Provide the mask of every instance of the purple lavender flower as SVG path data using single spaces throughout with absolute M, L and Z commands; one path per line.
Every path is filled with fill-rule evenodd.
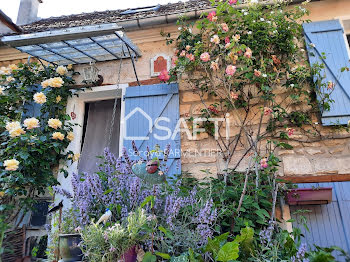
M 275 222 L 271 220 L 270 222 L 269 220 L 269 226 L 265 229 L 260 231 L 259 235 L 261 243 L 264 245 L 269 245 L 271 243 L 272 237 L 274 230 L 275 226 Z
M 296 255 L 291 258 L 291 261 L 294 262 L 309 262 L 309 259 L 305 258 L 305 257 L 307 250 L 307 245 L 304 243 L 302 243 L 299 247 L 299 248 Z

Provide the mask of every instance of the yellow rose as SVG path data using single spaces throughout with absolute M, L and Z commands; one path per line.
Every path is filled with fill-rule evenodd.
M 75 162 L 79 160 L 80 156 L 80 154 L 78 153 L 74 154 L 72 157 L 72 161 Z
M 58 119 L 54 119 L 50 118 L 48 122 L 49 127 L 50 127 L 54 129 L 61 128 L 62 124 L 62 122 Z
M 48 81 L 50 80 L 46 80 L 42 82 L 41 81 L 41 85 L 43 88 L 47 88 L 48 87 L 50 82 Z
M 3 75 L 7 75 L 11 74 L 12 70 L 10 68 L 2 67 L 0 69 L 0 74 Z
M 40 104 L 44 104 L 46 101 L 46 97 L 44 93 L 41 92 L 37 92 L 39 93 L 34 94 L 33 98 L 36 103 Z
M 50 81 L 50 85 L 51 87 L 55 87 L 59 88 L 60 87 L 64 84 L 64 80 L 63 82 L 62 78 L 58 77 L 54 77 L 56 78 L 51 78 Z
M 56 103 L 59 103 L 62 99 L 62 98 L 59 94 L 56 98 Z
M 74 133 L 73 132 L 69 132 L 67 135 L 67 139 L 70 141 L 74 140 Z
M 18 168 L 20 162 L 15 159 L 11 159 L 9 160 L 5 160 L 4 162 L 5 170 L 12 171 L 16 171 Z
M 12 138 L 20 136 L 21 134 L 25 134 L 26 132 L 20 127 L 12 129 L 9 131 L 9 133 Z
M 37 128 L 41 125 L 39 125 L 39 120 L 33 117 L 34 118 L 28 118 L 23 121 L 25 122 L 23 122 L 25 127 L 29 130 L 30 129 Z
M 64 75 L 68 72 L 66 67 L 62 66 L 58 66 L 56 70 L 56 71 L 58 74 L 63 76 Z
M 62 141 L 64 138 L 64 134 L 63 134 L 60 132 L 55 132 L 52 134 L 52 138 L 56 140 L 57 140 L 57 139 Z
M 3 198 L 5 196 L 5 192 L 4 191 L 0 191 L 0 198 Z
M 7 131 L 11 131 L 13 129 L 17 128 L 21 128 L 21 126 L 20 122 L 16 121 L 11 121 L 13 122 L 8 122 L 6 125 L 6 129 Z
M 15 80 L 12 76 L 8 76 L 6 79 L 7 82 L 11 82 Z
M 18 69 L 17 65 L 13 64 L 10 64 L 8 67 L 9 69 L 14 70 L 18 70 Z
M 4 91 L 6 89 L 0 86 L 0 95 L 4 95 Z
M 68 70 L 71 70 L 73 67 L 72 63 L 71 65 L 70 63 L 67 67 Z

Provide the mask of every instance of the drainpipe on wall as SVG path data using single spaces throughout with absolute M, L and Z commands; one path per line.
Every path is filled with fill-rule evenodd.
M 40 19 L 37 16 L 38 12 L 39 4 L 42 3 L 42 0 L 21 0 L 18 13 L 16 25 L 23 25 L 32 23 Z

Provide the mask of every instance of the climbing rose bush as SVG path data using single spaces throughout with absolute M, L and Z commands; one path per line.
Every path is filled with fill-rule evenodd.
M 73 152 L 65 151 L 69 144 L 74 138 L 70 118 L 66 113 L 66 106 L 68 98 L 72 96 L 71 86 L 75 83 L 72 78 L 74 72 L 66 67 L 44 66 L 37 63 L 27 63 L 0 68 L 0 189 L 0 216 L 1 232 L 0 241 L 2 238 L 7 224 L 13 221 L 19 213 L 20 209 L 26 210 L 33 205 L 35 197 L 45 193 L 48 187 L 57 184 L 55 176 L 58 172 L 67 173 L 64 166 L 60 166 L 61 170 L 57 170 L 61 160 L 71 162 L 76 159 Z

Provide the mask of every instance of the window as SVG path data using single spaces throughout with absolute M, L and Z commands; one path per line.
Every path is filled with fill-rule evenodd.
M 81 156 L 78 168 L 80 172 L 92 172 L 97 171 L 96 163 L 98 162 L 96 156 L 100 156 L 103 155 L 104 150 L 107 146 L 117 157 L 119 154 L 120 121 L 121 99 L 112 99 L 110 100 L 104 100 L 85 103 L 85 111 L 82 140 L 81 151 Z

